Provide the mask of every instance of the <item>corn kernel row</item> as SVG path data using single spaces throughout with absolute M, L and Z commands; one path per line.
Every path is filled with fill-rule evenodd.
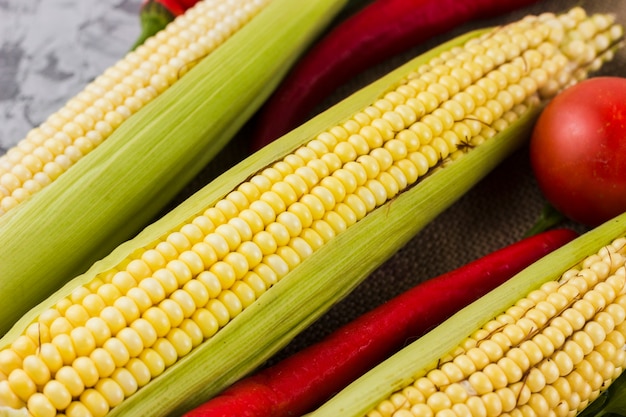
M 204 0 L 199 2 L 186 13 L 178 17 L 166 27 L 108 69 L 39 126 L 29 131 L 25 137 L 0 157 L 0 215 L 8 211 L 50 183 L 105 140 L 118 126 L 158 96 L 179 79 L 201 59 L 219 46 L 262 9 L 270 0 L 232 0 L 224 2 L 213 0 Z
M 0 351 L 0 406 L 26 407 L 33 416 L 76 415 L 102 416 L 218 331 L 300 263 L 335 236 L 411 186 L 430 171 L 487 140 L 545 97 L 559 90 L 549 83 L 558 71 L 571 77 L 558 77 L 561 88 L 573 81 L 580 66 L 569 67 L 560 50 L 547 44 L 567 19 L 543 17 L 499 29 L 486 39 L 469 41 L 465 48 L 456 48 L 412 73 L 394 89 L 346 121 L 324 131 L 304 145 L 247 180 L 215 204 L 149 246 L 138 251 L 115 268 L 107 271 L 42 313 L 9 348 Z M 612 36 L 610 24 L 598 28 L 597 38 Z

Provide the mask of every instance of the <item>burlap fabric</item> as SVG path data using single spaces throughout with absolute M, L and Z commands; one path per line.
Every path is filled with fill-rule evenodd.
M 537 187 L 530 168 L 527 150 L 526 146 L 505 161 L 482 181 L 439 216 L 417 235 L 403 248 L 375 271 L 349 295 L 297 337 L 267 364 L 272 363 L 322 338 L 333 330 L 418 283 L 460 266 L 519 239 L 535 222 L 545 202 Z M 317 110 L 320 111 L 391 69 L 438 44 L 472 29 L 501 24 L 516 20 L 527 14 L 547 11 L 560 12 L 577 5 L 584 6 L 588 12 L 614 12 L 621 23 L 626 23 L 626 0 L 543 0 L 534 5 L 496 19 L 476 21 L 457 28 L 358 76 L 340 89 Z M 246 134 L 254 126 L 252 121 L 237 137 L 180 197 L 181 199 L 244 156 L 240 150 L 246 148 Z M 611 63 L 605 65 L 599 74 L 626 76 L 626 51 L 622 49 Z M 564 222 L 563 226 L 571 227 L 582 233 L 586 228 L 571 222 Z

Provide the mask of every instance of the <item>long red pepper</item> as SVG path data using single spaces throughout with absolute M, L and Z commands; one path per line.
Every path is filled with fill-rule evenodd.
M 338 25 L 315 44 L 290 72 L 259 113 L 251 144 L 253 150 L 257 150 L 304 122 L 317 105 L 339 87 L 361 72 L 431 38 L 472 20 L 498 16 L 539 1 L 537 0 L 378 0 L 362 9 Z
M 310 411 L 355 379 L 402 347 L 407 341 L 418 337 L 445 320 L 462 308 L 507 280 L 530 264 L 576 237 L 577 233 L 568 229 L 555 229 L 529 237 L 496 251 L 457 269 L 422 283 L 365 314 L 335 331 L 321 341 L 289 357 L 278 363 L 236 383 L 215 398 L 187 413 L 184 417 L 284 417 L 301 415 Z

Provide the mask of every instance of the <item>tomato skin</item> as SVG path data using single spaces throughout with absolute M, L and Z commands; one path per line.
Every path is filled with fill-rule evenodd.
M 539 188 L 547 200 L 560 212 L 574 221 L 593 227 L 621 213 L 626 211 L 626 78 L 605 76 L 588 79 L 563 91 L 548 104 L 541 114 L 534 128 L 530 144 L 530 160 Z

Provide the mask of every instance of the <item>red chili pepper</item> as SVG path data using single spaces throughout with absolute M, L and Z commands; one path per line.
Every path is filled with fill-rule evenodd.
M 143 0 L 140 9 L 140 13 L 141 33 L 132 48 L 133 49 L 142 44 L 145 40 L 164 28 L 177 16 L 181 15 L 188 9 L 195 5 L 200 0 Z
M 251 144 L 253 150 L 257 150 L 304 122 L 317 105 L 339 87 L 364 70 L 427 40 L 472 20 L 497 16 L 534 3 L 539 0 L 378 0 L 365 7 L 337 26 L 315 44 L 290 72 L 279 87 L 261 109 Z
M 335 331 L 321 341 L 250 377 L 240 380 L 218 396 L 189 412 L 183 417 L 285 417 L 299 415 L 310 411 L 362 374 L 398 350 L 409 340 L 418 337 L 445 320 L 462 308 L 507 280 L 530 264 L 576 237 L 577 233 L 568 229 L 556 229 L 535 235 L 491 253 L 464 266 L 418 285 Z

